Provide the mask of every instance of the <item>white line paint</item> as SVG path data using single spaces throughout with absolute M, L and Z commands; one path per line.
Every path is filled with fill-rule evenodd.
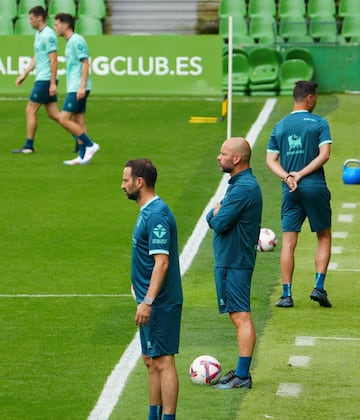
M 0 294 L 0 298 L 37 298 L 35 299 L 42 298 L 127 298 L 131 297 L 132 299 L 132 294 Z
M 343 247 L 339 246 L 332 246 L 331 249 L 331 253 L 334 254 L 342 254 L 343 251 Z
M 343 203 L 342 206 L 342 208 L 349 208 L 353 209 L 356 208 L 357 204 L 355 203 Z
M 302 390 L 302 385 L 297 383 L 280 383 L 279 387 L 276 393 L 276 395 L 280 396 L 281 397 L 298 397 L 300 394 Z
M 296 336 L 295 345 L 298 346 L 314 346 L 315 344 L 315 338 L 310 336 L 298 336 L 297 338 Z
M 301 367 L 305 368 L 309 366 L 311 358 L 308 356 L 296 356 L 294 355 L 289 357 L 288 364 L 290 366 L 297 367 Z
M 295 340 L 295 345 L 298 346 L 313 346 L 316 344 L 316 340 L 338 341 L 360 341 L 360 338 L 356 337 L 347 337 L 327 336 L 297 336 Z
M 348 232 L 333 232 L 332 235 L 333 238 L 337 238 L 344 239 L 348 237 Z
M 339 222 L 350 223 L 353 221 L 353 215 L 343 214 L 338 216 L 338 220 Z
M 90 414 L 87 420 L 107 420 L 110 416 L 120 396 L 128 378 L 140 355 L 140 348 L 138 347 L 138 351 L 131 352 L 132 358 L 132 362 L 130 368 L 126 368 L 127 364 L 123 362 L 123 355 L 106 382 L 101 394 L 94 408 Z M 204 210 L 184 248 L 180 256 L 180 264 L 182 276 L 184 275 L 191 264 L 202 241 L 206 234 L 208 227 L 204 215 L 211 209 L 214 202 L 218 201 L 223 195 L 226 190 L 228 175 L 224 175 L 220 183 L 216 192 Z M 251 128 L 246 137 L 252 147 L 275 106 L 276 102 L 276 98 L 266 99 L 265 104 L 256 121 Z M 131 346 L 135 347 L 134 340 L 139 341 L 136 335 L 128 348 Z M 118 365 L 126 367 L 120 371 Z M 111 377 L 110 386 L 108 383 Z M 111 386 L 115 383 L 115 387 Z
M 330 271 L 333 270 L 333 271 L 337 270 L 338 264 L 339 263 L 334 262 L 330 262 L 328 266 L 328 270 Z

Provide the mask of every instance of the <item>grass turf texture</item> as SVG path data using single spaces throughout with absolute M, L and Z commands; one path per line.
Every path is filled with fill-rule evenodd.
M 126 201 L 120 188 L 122 168 L 128 158 L 149 156 L 159 168 L 157 191 L 171 206 L 177 218 L 181 249 L 220 179 L 215 159 L 226 132 L 226 124 L 188 124 L 190 115 L 219 115 L 220 103 L 201 100 L 129 100 L 92 97 L 89 101 L 87 118 L 89 133 L 103 148 L 87 167 L 64 167 L 62 160 L 71 158 L 72 138 L 41 112 L 35 154 L 31 156 L 11 155 L 10 150 L 21 145 L 24 137 L 24 102 L 0 102 L 3 124 L 0 162 L 2 185 L 0 274 L 2 281 L 2 294 L 124 294 L 124 297 L 0 298 L 1 320 L 0 346 L 1 352 L 0 414 L 2 418 L 27 419 L 85 418 L 94 406 L 105 380 L 134 334 L 134 303 L 129 292 L 130 237 L 137 211 L 136 204 Z M 232 368 L 237 356 L 233 329 L 227 317 L 218 315 L 215 305 L 212 266 L 211 234 L 207 236 L 193 265 L 184 278 L 185 300 L 181 347 L 177 360 L 180 382 L 178 418 L 226 419 L 237 418 L 262 418 L 267 414 L 279 418 L 301 418 L 314 415 L 318 418 L 351 418 L 359 409 L 356 393 L 360 380 L 350 365 L 357 366 L 358 342 L 323 342 L 300 353 L 312 356 L 310 369 L 301 369 L 287 366 L 288 355 L 293 354 L 295 335 L 360 337 L 356 322 L 358 286 L 352 273 L 334 272 L 329 274 L 327 288 L 335 308 L 327 310 L 310 301 L 308 295 L 313 285 L 313 236 L 304 228 L 297 253 L 298 261 L 294 287 L 295 308 L 289 312 L 272 307 L 281 292 L 278 283 L 278 261 L 280 245 L 273 253 L 259 254 L 253 285 L 253 310 L 258 336 L 258 344 L 253 369 L 254 387 L 249 393 L 242 390 L 223 392 L 192 384 L 187 373 L 191 360 L 203 353 L 212 354 L 220 360 L 225 370 Z M 332 95 L 320 97 L 317 112 L 326 115 L 330 122 L 334 139 L 333 154 L 326 170 L 333 197 L 334 222 L 344 200 L 360 203 L 358 186 L 344 186 L 341 181 L 343 160 L 360 155 L 358 143 L 354 145 L 353 134 L 358 100 L 356 96 Z M 280 182 L 264 167 L 266 141 L 273 124 L 291 109 L 290 98 L 279 98 L 277 107 L 255 146 L 252 164 L 264 192 L 263 225 L 279 233 Z M 139 362 L 111 419 L 146 418 L 148 404 L 145 367 Z M 246 135 L 263 104 L 262 98 L 236 98 L 234 105 L 234 135 Z M 354 241 L 360 222 L 356 217 L 345 244 L 348 253 L 337 257 L 356 267 L 358 243 Z M 301 382 L 305 391 L 298 398 L 285 400 L 275 395 L 279 382 Z

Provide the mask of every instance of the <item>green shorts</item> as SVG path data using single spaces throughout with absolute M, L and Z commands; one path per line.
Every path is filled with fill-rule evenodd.
M 281 217 L 282 231 L 285 232 L 299 232 L 307 216 L 310 226 L 312 232 L 318 232 L 331 228 L 331 213 L 332 215 L 330 204 L 331 195 L 327 187 L 308 187 L 302 188 L 299 185 L 298 189 L 291 193 L 287 191 L 283 192 L 282 201 Z
M 180 327 L 182 305 L 174 305 L 176 306 L 162 307 L 152 307 L 152 311 L 150 320 L 148 324 L 139 328 L 142 354 L 146 355 L 151 358 L 160 356 L 177 354 L 179 351 Z
M 250 292 L 253 269 L 237 269 L 231 268 L 215 267 L 214 271 L 215 277 L 215 283 L 217 296 L 218 308 L 220 313 L 245 312 L 251 312 L 250 303 Z
M 49 95 L 50 81 L 35 81 L 34 85 L 29 98 L 30 101 L 36 103 L 44 105 L 49 104 L 47 103 L 57 102 L 57 97 L 56 95 L 52 96 Z

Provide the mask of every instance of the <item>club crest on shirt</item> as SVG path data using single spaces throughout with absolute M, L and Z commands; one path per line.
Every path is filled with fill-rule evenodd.
M 297 134 L 293 134 L 289 136 L 288 137 L 289 150 L 287 153 L 288 155 L 293 154 L 299 154 L 304 153 L 302 146 L 302 141 L 301 137 L 296 135 Z

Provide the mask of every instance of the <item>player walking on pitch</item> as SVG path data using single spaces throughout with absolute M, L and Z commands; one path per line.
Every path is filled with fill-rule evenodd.
M 309 298 L 316 301 L 323 307 L 332 307 L 324 288 L 324 284 L 331 253 L 331 218 L 330 193 L 327 187 L 323 166 L 330 157 L 331 137 L 328 122 L 323 118 L 312 113 L 318 100 L 317 83 L 309 81 L 297 81 L 293 91 L 294 104 L 293 111 L 275 125 L 268 143 L 266 163 L 270 170 L 282 180 L 282 198 L 281 219 L 283 235 L 280 262 L 283 292 L 275 306 L 285 308 L 294 307 L 292 296 L 292 283 L 295 264 L 295 251 L 299 233 L 306 218 L 308 218 L 311 230 L 317 234 L 317 248 L 315 256 L 315 284 Z
M 64 37 L 66 41 L 66 47 L 65 51 L 66 61 L 66 74 L 67 94 L 61 111 L 59 117 L 59 123 L 78 139 L 79 155 L 74 159 L 64 161 L 64 164 L 69 165 L 87 164 L 93 157 L 96 152 L 100 149 L 99 145 L 91 140 L 86 133 L 85 122 L 86 103 L 91 89 L 91 82 L 89 72 L 89 57 L 87 44 L 84 38 L 80 35 L 74 32 L 75 19 L 69 14 L 65 13 L 60 13 L 55 16 L 55 29 L 58 35 Z
M 150 160 L 146 159 L 128 160 L 125 166 L 121 186 L 128 198 L 135 201 L 141 209 L 133 232 L 132 249 L 131 277 L 137 303 L 135 322 L 139 327 L 143 360 L 148 372 L 148 384 L 150 405 L 148 420 L 175 420 L 179 385 L 174 355 L 179 351 L 180 324 L 183 298 L 179 262 L 176 222 L 172 213 L 167 205 L 155 192 L 155 185 L 157 177 L 157 170 Z

